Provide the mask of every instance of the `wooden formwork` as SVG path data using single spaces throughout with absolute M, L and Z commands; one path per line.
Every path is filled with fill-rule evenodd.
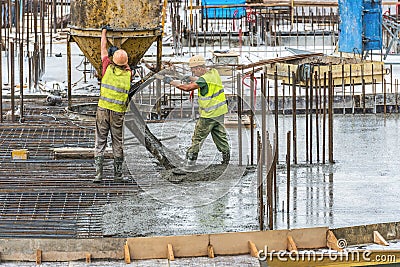
M 326 252 L 327 247 L 335 253 L 344 253 L 343 241 L 345 245 L 375 243 L 385 247 L 390 244 L 385 239 L 400 239 L 400 222 L 387 223 L 340 228 L 331 230 L 327 227 L 322 227 L 244 232 L 240 232 L 175 236 L 123 238 L 66 239 L 61 238 L 55 239 L 26 239 L 18 238 L 0 239 L 0 254 L 1 260 L 12 261 L 34 261 L 38 263 L 45 262 L 85 260 L 89 263 L 93 259 L 124 260 L 128 264 L 132 260 L 165 259 L 172 260 L 183 257 L 207 257 L 212 258 L 220 256 L 249 254 L 262 261 L 264 251 L 269 255 L 266 259 L 268 266 L 310 266 L 311 261 L 296 261 L 293 256 L 309 251 L 319 251 L 318 262 L 313 262 L 311 266 L 330 266 L 339 265 L 344 262 L 333 261 Z M 378 255 L 396 255 L 395 261 L 400 262 L 400 250 L 376 250 L 370 251 L 369 256 Z M 366 262 L 358 261 L 359 267 Z
M 315 72 L 317 76 L 317 81 L 320 85 L 324 85 L 324 72 L 327 78 L 329 71 L 332 71 L 333 82 L 335 86 L 355 84 L 362 84 L 363 79 L 365 84 L 376 83 L 381 83 L 389 73 L 388 69 L 384 69 L 384 62 L 376 61 L 369 61 L 352 58 L 341 58 L 329 56 L 315 56 L 299 60 L 291 60 L 284 62 L 278 62 L 270 64 L 267 68 L 267 77 L 273 79 L 275 71 L 277 73 L 278 79 L 283 81 L 286 83 L 292 83 L 292 72 L 296 73 L 296 82 L 301 85 L 306 85 L 306 82 L 312 75 L 313 79 L 312 83 L 315 84 Z

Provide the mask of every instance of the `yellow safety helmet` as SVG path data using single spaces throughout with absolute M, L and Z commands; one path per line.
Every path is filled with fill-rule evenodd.
M 199 55 L 194 55 L 196 56 L 191 57 L 189 61 L 189 66 L 190 68 L 194 67 L 201 66 L 205 65 L 205 58 L 203 56 Z
M 115 51 L 113 55 L 113 61 L 116 65 L 120 66 L 124 66 L 127 65 L 128 61 L 128 56 L 126 51 L 122 49 L 118 49 L 120 50 Z

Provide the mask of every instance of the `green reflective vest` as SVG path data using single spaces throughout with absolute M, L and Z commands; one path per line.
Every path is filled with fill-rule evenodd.
M 221 79 L 219 74 L 216 69 L 212 69 L 201 76 L 206 82 L 208 86 L 208 91 L 206 95 L 201 95 L 199 88 L 198 93 L 198 101 L 199 105 L 200 117 L 205 118 L 212 118 L 220 116 L 228 112 L 228 108 Z
M 98 101 L 98 106 L 107 109 L 118 112 L 125 112 L 127 108 L 128 94 L 130 89 L 130 85 L 131 75 L 130 71 L 124 70 L 112 65 L 109 65 L 106 70 L 101 82 L 99 102 Z

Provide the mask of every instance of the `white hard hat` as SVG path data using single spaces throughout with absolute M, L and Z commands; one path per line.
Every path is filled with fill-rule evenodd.
M 205 58 L 203 56 L 199 55 L 194 55 L 196 56 L 191 57 L 189 61 L 189 66 L 190 68 L 198 66 L 202 66 L 205 65 Z

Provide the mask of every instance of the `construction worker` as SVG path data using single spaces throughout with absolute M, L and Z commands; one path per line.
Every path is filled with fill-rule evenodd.
M 197 121 L 192 139 L 192 143 L 186 154 L 186 161 L 188 166 L 195 165 L 199 151 L 204 141 L 210 133 L 217 148 L 222 154 L 222 164 L 228 164 L 230 159 L 230 149 L 227 138 L 226 131 L 224 127 L 224 114 L 228 113 L 228 108 L 221 79 L 217 70 L 213 68 L 210 69 L 206 67 L 204 57 L 200 55 L 195 55 L 189 61 L 189 66 L 194 76 L 196 77 L 194 81 L 188 84 L 183 84 L 179 81 L 171 81 L 170 84 L 181 90 L 190 92 L 191 91 L 198 90 L 198 98 L 200 118 Z
M 113 53 L 112 60 L 108 55 L 106 34 L 109 27 L 103 27 L 101 38 L 102 77 L 100 91 L 100 95 L 97 109 L 96 118 L 95 147 L 95 157 L 96 175 L 93 182 L 98 183 L 102 181 L 103 177 L 103 173 L 104 151 L 106 147 L 108 134 L 111 133 L 113 154 L 114 156 L 114 181 L 123 181 L 122 172 L 122 166 L 124 158 L 123 147 L 123 124 L 128 102 L 128 93 L 130 88 L 132 72 L 128 64 L 128 56 L 125 50 L 119 49 Z

